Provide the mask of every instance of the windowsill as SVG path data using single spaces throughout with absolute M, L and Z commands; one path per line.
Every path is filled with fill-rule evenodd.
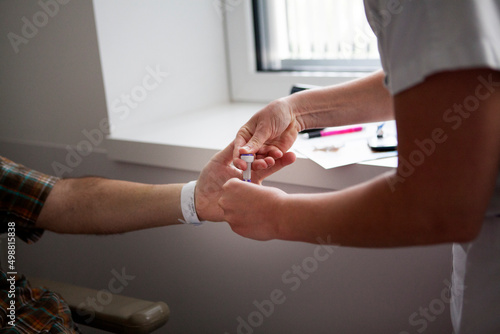
M 107 139 L 107 149 L 109 158 L 113 160 L 189 171 L 200 172 L 207 162 L 214 154 L 227 146 L 234 138 L 238 130 L 254 113 L 262 108 L 265 104 L 253 103 L 230 103 L 226 104 L 171 116 L 163 121 L 145 125 L 128 131 L 114 131 Z M 296 185 L 316 187 L 337 190 L 365 181 L 393 168 L 384 166 L 384 161 L 356 164 L 326 170 L 307 158 L 297 154 L 298 158 L 295 163 L 271 176 L 266 180 Z

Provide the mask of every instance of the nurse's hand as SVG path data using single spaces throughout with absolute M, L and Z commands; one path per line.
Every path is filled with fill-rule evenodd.
M 218 203 L 224 212 L 224 218 L 229 224 L 233 231 L 238 234 L 245 237 L 257 240 L 267 240 L 280 238 L 280 227 L 283 216 L 282 211 L 289 195 L 277 188 L 261 186 L 240 181 L 236 179 L 230 179 L 223 187 L 223 192 Z
M 298 133 L 302 127 L 294 112 L 293 104 L 287 98 L 283 98 L 272 102 L 253 116 L 247 123 L 240 128 L 234 141 L 233 158 L 234 165 L 243 170 L 247 164 L 239 158 L 241 154 L 256 154 L 255 160 L 252 164 L 252 169 L 257 171 L 272 167 L 290 149 L 297 137 Z

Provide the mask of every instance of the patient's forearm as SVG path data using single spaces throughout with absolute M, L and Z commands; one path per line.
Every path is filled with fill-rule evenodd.
M 183 218 L 180 206 L 180 194 L 183 184 L 151 185 L 92 177 L 68 179 L 58 181 L 49 195 L 37 221 L 36 226 L 45 229 L 60 233 L 89 234 L 101 234 L 122 233 L 130 231 L 180 223 L 178 219 Z

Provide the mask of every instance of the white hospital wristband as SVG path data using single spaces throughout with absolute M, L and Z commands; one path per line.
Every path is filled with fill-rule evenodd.
M 178 219 L 183 223 L 195 225 L 200 225 L 201 223 L 198 217 L 196 212 L 195 199 L 195 193 L 196 181 L 191 181 L 183 186 L 181 193 L 181 207 L 184 219 L 184 220 Z

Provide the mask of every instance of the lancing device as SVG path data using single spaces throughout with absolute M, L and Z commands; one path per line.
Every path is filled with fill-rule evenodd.
M 251 182 L 251 165 L 254 160 L 254 155 L 252 154 L 242 154 L 241 157 L 241 159 L 245 161 L 247 163 L 247 167 L 243 172 L 243 181 L 247 182 Z

